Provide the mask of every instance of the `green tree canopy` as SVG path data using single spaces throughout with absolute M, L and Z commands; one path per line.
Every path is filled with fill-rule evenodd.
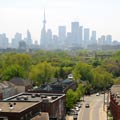
M 44 62 L 40 63 L 36 65 L 35 65 L 31 68 L 29 76 L 31 80 L 33 80 L 36 84 L 41 85 L 39 84 L 44 84 L 50 82 L 52 77 L 53 77 L 54 71 L 54 70 L 50 63 Z
M 98 67 L 93 69 L 92 70 L 91 72 L 93 76 L 93 82 L 92 80 L 93 87 L 95 87 L 97 89 L 102 89 L 106 88 L 110 86 L 111 83 L 112 85 L 112 74 L 108 72 L 103 68 L 102 67 Z
M 73 75 L 74 79 L 79 81 L 80 79 L 84 81 L 86 80 L 91 81 L 91 72 L 90 72 L 92 68 L 92 66 L 87 64 L 88 63 L 78 62 L 80 63 L 76 64 L 75 68 L 74 66 Z
M 115 85 L 120 84 L 120 77 L 118 77 L 113 80 L 114 84 L 117 84 Z
M 23 68 L 21 66 L 17 65 L 10 65 L 12 66 L 8 66 L 8 67 L 4 69 L 2 77 L 2 80 L 9 80 L 14 77 L 19 77 L 24 78 L 25 74 L 25 72 Z
M 69 89 L 66 94 L 66 106 L 68 109 L 72 108 L 76 100 L 76 96 L 75 92 L 71 89 Z

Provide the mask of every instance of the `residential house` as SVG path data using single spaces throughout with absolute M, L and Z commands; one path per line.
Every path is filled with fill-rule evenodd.
M 77 82 L 75 80 L 69 79 L 64 79 L 66 80 L 62 80 L 56 81 L 54 82 L 49 84 L 43 85 L 42 86 L 37 88 L 30 91 L 29 90 L 30 93 L 34 92 L 43 93 L 55 93 L 66 94 L 66 92 L 70 89 L 71 89 L 75 90 L 77 87 Z
M 30 89 L 32 88 L 32 82 L 30 80 L 26 80 L 22 78 L 19 78 L 15 77 L 13 78 L 9 81 L 15 85 L 17 89 L 17 93 L 26 92 Z
M 0 83 L 0 99 L 4 99 L 12 96 L 16 94 L 17 93 L 15 85 L 11 83 L 8 81 L 4 81 Z

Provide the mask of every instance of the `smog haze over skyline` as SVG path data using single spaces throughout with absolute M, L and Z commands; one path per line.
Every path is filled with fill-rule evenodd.
M 14 37 L 15 33 L 18 32 L 22 33 L 24 38 L 26 34 L 27 29 L 29 29 L 32 35 L 32 39 L 35 40 L 40 40 L 40 35 L 43 24 L 43 17 L 44 7 L 46 11 L 46 18 L 47 22 L 46 27 L 52 29 L 53 33 L 56 34 L 58 33 L 58 26 L 63 25 L 67 26 L 67 31 L 71 31 L 71 22 L 74 21 L 79 21 L 80 25 L 84 27 L 85 28 L 90 28 L 90 30 L 96 30 L 97 32 L 97 38 L 101 35 L 111 34 L 113 36 L 113 40 L 120 40 L 120 34 L 119 36 L 120 26 L 119 22 L 120 20 L 120 14 L 119 16 L 120 10 L 120 1 L 118 0 L 0 0 L 0 33 L 6 33 L 6 34 L 10 39 Z

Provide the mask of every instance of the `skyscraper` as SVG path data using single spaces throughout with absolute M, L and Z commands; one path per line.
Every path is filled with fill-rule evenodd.
M 46 37 L 46 22 L 45 11 L 44 9 L 44 14 L 43 27 L 41 31 L 41 35 L 40 46 L 43 50 L 44 49 L 46 48 L 46 40 L 47 42 Z
M 106 38 L 106 43 L 107 45 L 111 45 L 112 43 L 112 36 L 111 35 L 107 35 Z
M 89 30 L 90 29 L 86 28 L 84 30 L 84 48 L 86 49 L 88 47 L 89 39 Z
M 80 44 L 80 47 L 83 47 L 83 26 L 80 26 L 79 29 L 80 41 L 79 40 Z
M 18 49 L 17 48 L 19 47 L 19 43 L 22 39 L 22 34 L 17 32 L 12 40 L 12 48 Z
M 0 35 L 0 47 L 1 49 L 5 49 L 8 48 L 8 38 L 7 38 L 5 33 L 1 34 Z
M 72 41 L 71 41 L 74 46 L 75 44 L 75 46 L 80 44 L 80 34 L 79 29 L 80 31 L 79 26 L 79 22 L 72 22 L 71 25 L 71 29 L 72 37 Z
M 96 45 L 97 44 L 96 35 L 96 31 L 92 31 L 91 39 L 90 44 L 92 45 Z
M 28 48 L 32 48 L 32 43 L 31 32 L 30 34 L 29 30 L 27 30 L 27 35 L 26 40 L 26 44 Z
M 59 26 L 59 28 L 58 32 L 59 30 L 58 35 L 59 39 L 59 43 L 61 47 L 64 45 L 66 38 L 66 26 Z
M 101 42 L 102 44 L 100 45 L 105 45 L 105 35 L 102 35 L 101 38 Z
M 53 41 L 52 34 L 52 30 L 50 29 L 48 29 L 46 35 L 46 46 L 49 50 L 53 45 Z

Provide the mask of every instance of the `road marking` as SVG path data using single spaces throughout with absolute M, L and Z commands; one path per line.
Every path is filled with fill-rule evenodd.
M 95 104 L 96 104 L 98 103 L 94 103 L 92 100 L 92 104 L 91 107 L 92 105 L 90 112 L 90 120 L 94 120 L 92 119 L 93 115 L 92 115 Z M 94 106 L 93 107 L 93 105 L 94 105 Z
M 96 106 L 100 101 L 101 100 L 97 100 L 98 102 L 91 101 L 93 102 L 92 105 L 92 109 L 90 111 L 90 120 L 93 120 L 93 109 L 94 111 Z M 100 107 L 99 106 L 98 113 L 98 120 L 99 118 L 99 111 Z M 94 104 L 94 105 L 93 106 L 93 104 Z
M 99 116 L 100 120 L 106 120 L 107 118 L 106 113 L 107 112 L 103 111 L 103 104 L 102 104 L 99 110 Z M 101 118 L 100 119 L 100 117 L 101 117 Z
M 80 118 L 79 116 L 80 119 L 77 120 L 82 120 L 83 115 L 84 111 L 84 108 L 81 109 L 83 110 L 80 110 L 79 114 Z M 82 108 L 84 105 L 83 103 Z M 81 113 L 81 114 L 80 115 L 80 113 Z

